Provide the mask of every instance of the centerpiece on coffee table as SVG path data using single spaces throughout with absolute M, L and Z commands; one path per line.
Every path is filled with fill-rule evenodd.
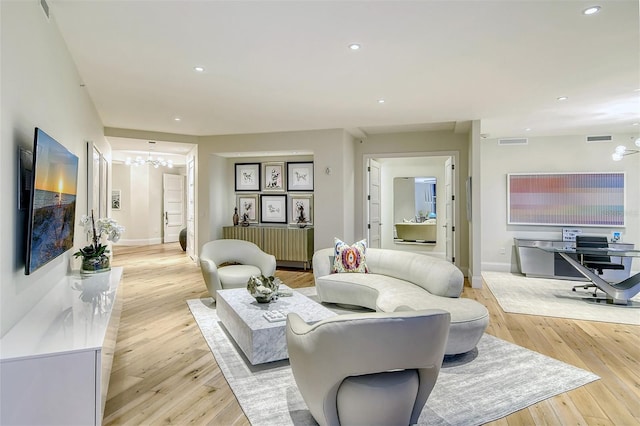
M 267 277 L 263 275 L 259 276 L 253 276 L 249 278 L 247 285 L 247 290 L 251 296 L 255 298 L 258 303 L 268 303 L 273 300 L 277 300 L 279 287 L 282 282 L 279 278 L 273 276 Z

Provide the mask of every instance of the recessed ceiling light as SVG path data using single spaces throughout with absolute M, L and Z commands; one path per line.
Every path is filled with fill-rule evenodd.
M 568 97 L 564 96 L 561 96 L 556 99 L 559 101 L 564 101 L 568 100 Z
M 531 131 L 531 128 L 525 128 L 526 133 L 527 132 Z
M 205 68 L 201 66 L 196 66 L 195 68 L 194 66 L 194 71 L 199 72 L 204 72 L 205 70 Z
M 636 122 L 631 124 L 634 126 L 636 126 L 640 125 L 640 123 Z
M 376 101 L 380 104 L 381 104 L 385 103 L 385 99 L 381 99 L 383 98 L 379 99 Z
M 174 121 L 178 122 L 182 120 L 181 119 L 180 117 L 176 117 L 175 116 Z
M 600 6 L 593 6 L 583 10 L 583 14 L 586 15 L 591 15 L 595 14 L 599 12 L 601 8 Z
M 349 45 L 349 48 L 352 50 L 359 50 L 361 47 L 361 45 L 356 43 L 353 43 Z

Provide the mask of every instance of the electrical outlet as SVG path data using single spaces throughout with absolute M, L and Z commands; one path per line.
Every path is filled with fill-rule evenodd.
M 506 253 L 505 248 L 503 247 L 499 249 L 499 253 L 502 255 L 505 255 Z

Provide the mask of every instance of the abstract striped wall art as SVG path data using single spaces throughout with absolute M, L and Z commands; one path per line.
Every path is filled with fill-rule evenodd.
M 507 175 L 508 213 L 508 224 L 520 225 L 595 226 L 624 226 L 625 174 L 621 172 L 609 173 L 513 173 Z

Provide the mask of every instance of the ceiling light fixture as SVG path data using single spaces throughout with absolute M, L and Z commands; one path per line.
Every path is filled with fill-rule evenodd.
M 205 71 L 205 68 L 201 66 L 196 66 L 195 68 L 194 66 L 194 71 L 199 72 L 200 72 L 200 73 Z
M 627 149 L 624 145 L 620 145 L 615 148 L 615 152 L 612 155 L 612 159 L 615 161 L 620 161 L 625 156 L 640 153 L 640 149 Z M 640 148 L 640 137 L 636 138 L 634 143 L 636 147 Z
M 127 157 L 124 163 L 129 166 L 140 166 L 146 164 L 151 165 L 155 168 L 159 168 L 159 166 L 173 168 L 173 164 L 172 160 L 164 160 L 161 156 L 154 159 L 151 155 L 151 149 L 149 149 L 147 158 L 145 159 L 140 156 L 138 156 L 134 159 Z M 155 144 L 155 142 L 149 140 L 149 144 Z
M 182 120 L 181 119 L 180 117 L 176 117 L 175 116 L 174 121 L 178 122 Z
M 564 101 L 568 100 L 568 97 L 566 96 L 561 96 L 556 99 L 559 101 Z
M 361 47 L 361 45 L 356 43 L 353 43 L 349 45 L 349 48 L 352 50 L 359 50 Z
M 595 14 L 599 12 L 601 8 L 600 6 L 593 6 L 583 10 L 583 14 L 586 15 L 591 15 Z
M 385 103 L 385 99 L 381 99 L 383 98 L 377 100 L 379 101 L 376 101 L 380 104 L 381 104 Z

